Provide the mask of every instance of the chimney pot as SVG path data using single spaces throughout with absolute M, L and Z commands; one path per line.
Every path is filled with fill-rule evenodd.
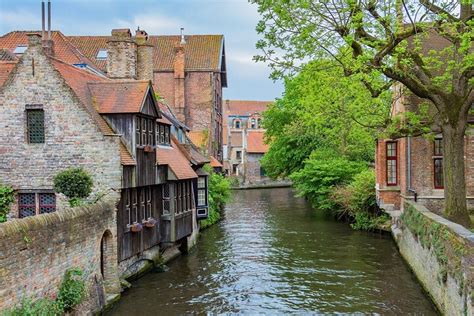
M 182 26 L 181 31 L 181 39 L 180 44 L 182 45 L 186 44 L 186 42 L 184 34 L 184 29 Z

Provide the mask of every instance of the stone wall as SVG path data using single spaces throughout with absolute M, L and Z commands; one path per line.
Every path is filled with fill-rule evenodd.
M 79 207 L 58 212 L 30 217 L 0 224 L 0 311 L 10 308 L 20 303 L 23 298 L 31 298 L 54 297 L 58 292 L 58 288 L 65 272 L 69 268 L 80 268 L 84 272 L 84 276 L 87 282 L 87 297 L 80 310 L 89 311 L 98 310 L 112 294 L 120 294 L 120 286 L 117 273 L 116 222 L 116 210 L 115 205 L 118 197 L 111 198 L 105 202 L 100 202 L 94 205 Z
M 245 170 L 245 182 L 248 183 L 258 183 L 269 179 L 267 178 L 269 177 L 261 176 L 260 173 L 261 166 L 260 161 L 264 155 L 262 154 L 247 153 L 246 155 Z
M 53 188 L 52 178 L 59 172 L 70 167 L 82 167 L 93 176 L 94 186 L 94 193 L 104 192 L 112 188 L 117 189 L 121 187 L 122 170 L 120 161 L 119 146 L 119 138 L 112 136 L 104 136 L 92 118 L 44 53 L 40 44 L 36 46 L 30 46 L 12 73 L 13 77 L 0 90 L 0 130 L 2 134 L 0 138 L 0 179 L 5 183 L 11 185 L 17 190 L 49 190 Z M 45 122 L 45 142 L 32 144 L 28 143 L 26 136 L 27 123 L 25 110 L 27 105 L 41 105 L 44 112 Z
M 425 206 L 406 201 L 402 215 L 393 222 L 392 229 L 393 235 L 401 254 L 407 262 L 428 294 L 441 312 L 446 315 L 474 315 L 474 294 L 473 290 L 474 284 L 474 233 L 431 212 Z

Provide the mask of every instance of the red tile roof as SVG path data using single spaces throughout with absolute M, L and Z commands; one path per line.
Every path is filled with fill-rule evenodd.
M 57 31 L 52 31 L 52 39 L 54 43 L 53 49 L 54 51 L 54 57 L 69 64 L 73 64 L 86 63 L 92 66 L 95 64 L 90 60 L 80 51 L 73 45 L 70 42 L 61 32 Z M 28 41 L 27 34 L 33 31 L 14 31 L 6 34 L 0 37 L 0 48 L 9 50 L 12 53 L 17 46 L 22 45 L 28 46 Z
M 226 100 L 225 103 L 226 108 L 225 113 L 227 115 L 235 115 L 248 116 L 256 112 L 261 113 L 266 110 L 268 105 L 274 101 L 255 101 L 233 100 Z
M 16 62 L 0 62 L 0 87 L 3 86 L 3 85 L 7 79 L 11 71 L 12 71 L 16 64 Z
M 123 143 L 124 142 L 121 142 L 120 147 L 120 152 L 121 164 L 124 165 L 128 166 L 132 165 L 136 165 L 136 161 Z
M 88 84 L 92 99 L 93 104 L 97 111 L 102 114 L 119 113 L 138 113 L 141 109 L 150 85 L 149 81 L 103 81 L 99 82 L 93 82 Z
M 214 168 L 222 168 L 223 166 L 217 159 L 212 156 L 210 156 L 211 161 L 210 162 L 210 166 Z
M 187 71 L 198 70 L 208 70 L 219 71 L 223 42 L 223 35 L 190 35 L 186 36 L 185 53 L 185 65 Z M 154 71 L 172 71 L 174 66 L 175 46 L 180 42 L 180 36 L 152 36 L 149 36 L 149 42 L 155 47 L 154 54 Z M 96 57 L 100 49 L 106 49 L 108 40 L 112 38 L 111 36 L 67 36 L 67 39 L 102 70 L 106 70 L 106 60 L 97 60 Z
M 265 144 L 264 141 L 264 132 L 262 131 L 248 131 L 247 138 L 247 152 L 250 153 L 265 153 L 268 151 L 269 145 Z
M 173 136 L 171 140 L 171 145 L 168 149 L 161 146 L 157 148 L 157 165 L 167 165 L 171 170 L 178 180 L 180 180 L 196 178 L 197 176 L 193 169 L 191 167 L 190 162 L 179 148 L 178 144 L 175 138 Z
M 0 49 L 0 61 L 17 61 L 18 59 L 15 54 L 11 53 L 8 49 Z

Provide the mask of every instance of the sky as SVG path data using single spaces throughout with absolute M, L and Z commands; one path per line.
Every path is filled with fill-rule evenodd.
M 180 27 L 184 27 L 185 34 L 223 34 L 225 38 L 226 57 L 228 77 L 228 86 L 223 93 L 225 99 L 255 100 L 271 100 L 281 96 L 284 85 L 280 82 L 274 82 L 268 78 L 270 70 L 266 64 L 253 62 L 252 57 L 260 52 L 254 47 L 259 37 L 255 30 L 259 17 L 256 6 L 243 0 L 59 0 L 52 0 L 52 29 L 61 31 L 67 35 L 109 35 L 112 28 L 130 28 L 133 32 L 138 26 L 153 35 L 162 35 L 179 34 Z M 4 34 L 13 30 L 41 30 L 41 0 L 0 0 L 0 33 Z

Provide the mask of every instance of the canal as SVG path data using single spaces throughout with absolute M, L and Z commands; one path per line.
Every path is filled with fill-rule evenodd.
M 133 283 L 133 288 L 125 293 L 119 303 L 109 313 L 113 315 L 153 314 L 240 313 L 248 314 L 263 313 L 362 313 L 401 314 L 414 313 L 428 315 L 436 314 L 435 310 L 398 254 L 396 246 L 389 236 L 354 231 L 346 224 L 337 222 L 314 211 L 303 199 L 294 197 L 291 189 L 263 189 L 257 190 L 233 191 L 233 201 L 226 207 L 224 220 L 202 233 L 199 243 L 188 255 L 177 259 L 169 264 L 169 271 L 162 273 L 152 273 Z

